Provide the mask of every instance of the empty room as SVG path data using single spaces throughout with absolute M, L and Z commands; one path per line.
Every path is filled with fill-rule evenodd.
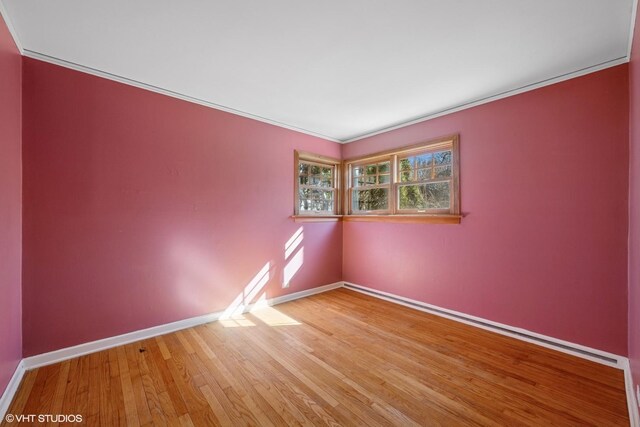
M 640 372 L 640 34 L 636 0 L 476 1 L 162 1 L 0 0 L 0 425 L 179 426 L 639 426 Z

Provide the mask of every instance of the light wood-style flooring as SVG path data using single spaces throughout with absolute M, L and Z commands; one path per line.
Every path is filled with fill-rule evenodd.
M 269 308 L 231 320 L 219 321 L 28 371 L 9 410 L 10 414 L 81 414 L 87 425 L 195 425 L 249 425 L 272 426 L 292 425 L 509 426 L 591 425 L 600 426 L 629 425 L 622 371 L 344 289 L 339 289 Z

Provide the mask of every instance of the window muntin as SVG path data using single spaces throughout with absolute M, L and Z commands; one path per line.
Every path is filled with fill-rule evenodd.
M 458 136 L 453 136 L 390 152 L 375 154 L 360 160 L 346 161 L 348 191 L 345 199 L 348 210 L 347 215 L 423 215 L 444 214 L 459 215 L 458 144 Z M 380 170 L 380 164 L 386 165 Z
M 328 216 L 337 215 L 340 207 L 340 194 L 339 190 L 340 174 L 340 160 L 303 152 L 295 151 L 295 174 L 294 215 L 321 216 Z
M 354 165 L 352 171 L 351 208 L 352 212 L 374 212 L 389 211 L 390 204 L 391 178 L 391 166 L 390 161 L 377 162 Z

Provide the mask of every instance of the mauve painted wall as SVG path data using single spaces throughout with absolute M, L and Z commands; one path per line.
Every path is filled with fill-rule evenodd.
M 2 395 L 21 358 L 22 353 L 21 266 L 22 251 L 21 184 L 21 74 L 22 60 L 2 17 L 0 15 L 0 396 Z
M 637 14 L 630 66 L 630 164 L 629 245 L 629 356 L 635 383 L 640 385 L 640 13 Z
M 355 283 L 622 355 L 627 355 L 628 101 L 628 66 L 623 65 L 528 92 L 348 144 L 343 147 L 344 158 L 416 143 L 447 134 L 461 133 L 461 207 L 466 216 L 460 225 L 368 223 L 348 222 L 343 227 L 343 280 Z
M 338 144 L 27 58 L 24 62 L 24 274 L 23 278 L 24 324 L 24 357 L 211 312 L 225 309 L 263 267 L 270 262 L 270 279 L 265 288 L 268 298 L 341 280 L 342 247 L 342 223 L 305 223 L 302 245 L 304 263 L 287 289 L 282 289 L 286 242 L 302 226 L 289 218 L 293 210 L 293 170 L 294 148 L 339 158 L 341 149 Z

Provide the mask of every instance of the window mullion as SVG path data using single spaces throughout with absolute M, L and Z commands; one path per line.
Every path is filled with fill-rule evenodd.
M 397 210 L 396 205 L 397 205 L 396 201 L 397 175 L 398 175 L 397 168 L 397 155 L 392 155 L 390 161 L 391 182 L 390 185 L 390 203 L 392 204 L 390 207 L 390 212 L 395 215 Z

